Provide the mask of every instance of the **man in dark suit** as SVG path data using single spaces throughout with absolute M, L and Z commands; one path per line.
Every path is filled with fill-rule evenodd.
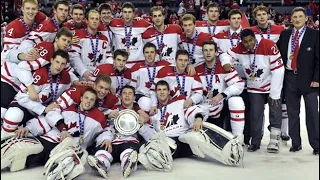
M 318 155 L 319 153 L 319 119 L 318 102 L 317 98 L 319 90 L 319 31 L 306 27 L 305 23 L 308 19 L 304 8 L 300 7 L 293 8 L 292 17 L 292 21 L 294 28 L 289 30 L 284 30 L 281 34 L 277 44 L 286 68 L 284 82 L 284 93 L 287 105 L 287 111 L 289 118 L 289 134 L 292 140 L 292 147 L 290 148 L 290 152 L 298 151 L 302 149 L 301 145 L 300 128 L 300 108 L 301 96 L 303 96 L 305 102 L 306 118 L 306 122 L 309 142 L 313 149 L 313 154 Z

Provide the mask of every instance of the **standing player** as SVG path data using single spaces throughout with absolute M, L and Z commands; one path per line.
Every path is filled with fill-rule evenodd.
M 114 35 L 113 45 L 115 50 L 120 49 L 126 49 L 129 54 L 128 62 L 127 63 L 127 67 L 132 67 L 135 63 L 142 62 L 144 58 L 142 50 L 143 48 L 142 33 L 146 31 L 146 30 L 151 24 L 143 19 L 139 20 L 134 19 L 135 9 L 134 4 L 127 2 L 122 5 L 122 19 L 118 18 L 113 19 L 109 24 L 110 28 Z
M 64 23 L 63 26 L 66 27 L 72 31 L 74 31 L 78 29 L 87 28 L 87 23 L 85 19 L 84 10 L 83 6 L 79 4 L 75 4 L 74 6 L 73 4 L 71 11 L 71 15 L 72 19 Z
M 144 46 L 143 51 L 145 59 L 145 62 L 136 64 L 131 68 L 133 81 L 136 82 L 136 101 L 142 110 L 149 112 L 151 109 L 151 107 L 156 107 L 156 103 L 152 104 L 152 102 L 156 102 L 156 100 L 151 100 L 152 97 L 156 96 L 151 94 L 155 91 L 152 90 L 156 74 L 162 67 L 170 65 L 170 63 L 166 61 L 161 61 L 155 62 L 156 52 L 157 49 L 155 45 L 150 42 L 147 42 Z
M 212 36 L 213 36 L 218 33 L 223 31 L 227 31 L 229 27 L 229 21 L 227 20 L 219 20 L 220 12 L 220 8 L 218 4 L 214 2 L 207 5 L 206 12 L 208 17 L 208 21 L 196 21 L 195 26 L 196 24 L 196 28 L 199 32 L 203 32 L 211 34 L 209 35 Z
M 198 66 L 196 68 L 197 75 L 200 77 L 204 92 L 204 96 L 205 101 L 203 104 L 210 106 L 209 116 L 212 118 L 218 118 L 220 114 L 223 107 L 223 100 L 227 100 L 229 107 L 231 119 L 230 118 L 232 133 L 235 135 L 243 134 L 244 126 L 244 118 L 245 106 L 243 101 L 241 97 L 238 97 L 244 89 L 244 83 L 234 68 L 231 72 L 225 72 L 221 64 L 220 60 L 216 57 L 217 49 L 216 45 L 213 41 L 209 41 L 204 43 L 203 48 L 203 52 L 205 59 L 205 63 Z
M 212 37 L 207 33 L 206 33 L 199 31 L 195 28 L 195 24 L 196 18 L 191 14 L 185 14 L 181 19 L 182 29 L 183 27 L 184 32 L 181 36 L 181 40 L 183 45 L 183 48 L 189 53 L 190 63 L 191 65 L 196 66 L 204 62 L 204 59 L 202 51 L 202 46 L 205 41 L 213 40 L 212 39 Z
M 80 40 L 78 44 L 73 44 L 71 50 L 71 63 L 77 73 L 83 78 L 88 81 L 92 80 L 92 74 L 98 65 L 108 62 L 107 58 L 112 58 L 107 56 L 107 51 L 108 41 L 107 37 L 102 34 L 103 33 L 98 32 L 98 28 L 100 19 L 99 13 L 95 10 L 90 10 L 88 13 L 88 27 L 85 29 L 80 29 L 75 31 L 75 36 L 79 36 Z
M 152 15 L 152 19 L 154 26 L 147 29 L 142 35 L 144 42 L 152 42 L 157 48 L 157 52 L 156 61 L 161 60 L 165 60 L 174 65 L 175 61 L 175 55 L 177 50 L 180 49 L 181 44 L 181 40 L 180 37 L 182 33 L 182 30 L 180 26 L 175 24 L 171 24 L 165 25 L 164 22 L 165 18 L 163 12 L 164 14 L 163 8 L 160 6 L 154 6 L 156 7 L 152 7 L 151 11 Z
M 232 56 L 233 59 L 238 60 L 242 65 L 247 81 L 247 88 L 251 105 L 250 110 L 250 126 L 251 144 L 248 148 L 249 153 L 260 149 L 262 135 L 261 131 L 263 126 L 264 108 L 265 102 L 268 102 L 269 106 L 270 120 L 270 141 L 267 148 L 268 152 L 279 152 L 279 143 L 281 131 L 281 118 L 282 114 L 281 109 L 281 96 L 280 98 L 283 83 L 284 71 L 283 63 L 278 49 L 275 43 L 271 40 L 263 39 L 258 42 L 253 31 L 250 29 L 244 29 L 241 33 L 241 43 L 229 50 L 228 49 L 228 54 Z

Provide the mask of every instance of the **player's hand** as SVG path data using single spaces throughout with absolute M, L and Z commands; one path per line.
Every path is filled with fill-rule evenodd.
M 32 49 L 27 53 L 27 57 L 25 59 L 26 61 L 30 61 L 35 60 L 41 57 L 37 49 L 35 48 Z
M 193 129 L 191 130 L 198 132 L 201 128 L 202 130 L 202 118 L 196 118 L 194 124 L 193 125 Z
M 119 114 L 119 111 L 117 110 L 113 110 L 115 111 L 111 111 L 108 116 L 109 119 L 113 118 L 117 118 Z
M 184 103 L 184 108 L 189 108 L 191 106 L 193 102 L 191 98 L 187 99 Z
M 155 115 L 157 112 L 157 106 L 153 106 L 150 111 L 149 114 L 151 116 Z
M 268 99 L 270 104 L 273 106 L 276 105 L 281 105 L 281 103 L 280 99 L 272 99 L 270 96 Z
M 52 103 L 45 108 L 45 113 L 49 113 L 48 112 L 53 110 L 54 109 L 59 107 L 59 105 L 55 103 Z
M 91 72 L 87 71 L 83 74 L 83 77 L 88 81 L 92 80 L 90 79 L 93 78 L 93 74 Z
M 105 140 L 101 143 L 100 147 L 103 147 L 104 145 L 105 149 L 106 150 L 110 153 L 112 153 L 112 145 L 110 141 L 109 140 Z
M 71 42 L 71 44 L 78 44 L 80 40 L 79 36 L 73 36 Z
M 34 101 L 38 101 L 39 102 L 40 101 L 39 97 L 37 93 L 34 89 L 34 87 L 32 84 L 27 87 L 28 91 L 27 89 L 29 97 L 29 98 Z
M 110 92 L 114 95 L 116 95 L 116 89 L 114 87 L 110 87 Z
M 145 123 L 145 119 L 140 115 L 138 119 L 138 123 L 141 125 L 143 125 Z
M 65 138 L 69 137 L 73 137 L 67 132 L 69 131 L 64 130 L 62 131 L 61 132 L 61 140 L 62 142 Z
M 310 85 L 310 87 L 314 87 L 315 88 L 319 87 L 319 82 L 312 81 Z
M 223 64 L 223 69 L 227 72 L 231 72 L 232 70 L 232 66 L 229 64 L 225 64 L 224 66 Z
M 220 92 L 219 94 L 218 94 L 211 99 L 211 103 L 214 105 L 218 104 L 224 97 L 223 98 L 223 94 L 222 96 Z
M 187 67 L 187 70 L 188 74 L 192 76 L 196 74 L 195 67 L 193 65 L 189 64 Z
M 26 127 L 22 128 L 20 128 L 15 131 L 16 137 L 21 138 L 26 137 L 28 135 L 29 131 L 30 130 Z

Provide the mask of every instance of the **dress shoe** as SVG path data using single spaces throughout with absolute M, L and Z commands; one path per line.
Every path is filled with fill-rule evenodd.
M 249 146 L 247 150 L 249 152 L 254 152 L 258 150 L 259 148 L 260 150 L 260 147 L 256 145 L 253 144 L 249 145 Z
M 314 155 L 319 155 L 319 149 L 314 149 L 313 152 Z
M 300 151 L 302 149 L 301 145 L 299 146 L 292 146 L 289 151 L 292 152 Z
M 287 135 L 281 135 L 281 140 L 284 141 L 289 141 L 290 139 L 291 138 Z

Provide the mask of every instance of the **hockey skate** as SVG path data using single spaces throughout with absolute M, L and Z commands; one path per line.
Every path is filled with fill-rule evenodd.
M 279 151 L 279 146 L 280 136 L 281 132 L 280 129 L 275 128 L 271 127 L 270 137 L 270 141 L 267 147 L 267 152 L 272 153 L 278 153 Z
M 90 154 L 87 158 L 88 165 L 97 172 L 104 178 L 107 178 L 107 170 L 101 161 L 98 161 L 100 160 L 96 157 L 91 155 Z
M 1 139 L 1 169 L 3 169 L 7 167 L 10 167 L 10 171 L 12 172 L 21 170 L 25 168 L 26 160 L 28 156 L 33 154 L 37 154 L 43 151 L 43 147 L 40 141 L 34 137 L 30 137 L 20 138 L 13 136 L 8 136 L 6 137 Z
M 130 154 L 125 163 L 123 169 L 123 174 L 124 178 L 128 177 L 134 170 L 135 172 L 135 170 L 137 166 L 138 159 L 138 155 L 137 151 L 133 150 Z

